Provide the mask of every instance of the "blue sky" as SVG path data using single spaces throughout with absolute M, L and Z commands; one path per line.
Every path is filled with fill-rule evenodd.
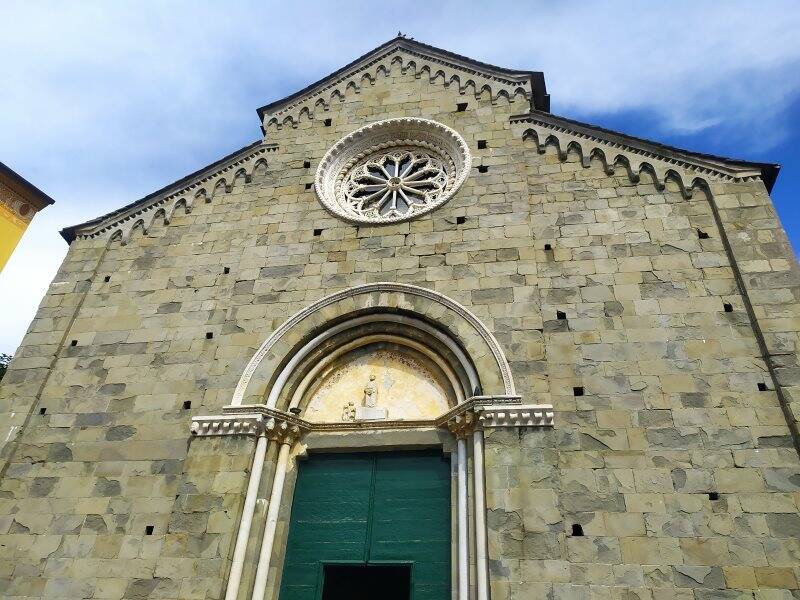
M 306 86 L 401 32 L 418 40 L 500 66 L 544 71 L 552 102 L 552 112 L 684 148 L 739 158 L 783 164 L 772 196 L 795 248 L 800 247 L 800 214 L 795 191 L 800 185 L 800 3 L 792 1 L 567 2 L 406 2 L 390 5 L 367 2 L 90 2 L 17 2 L 4 0 L 0 16 L 7 25 L 0 39 L 0 82 L 0 158 L 58 201 L 38 216 L 0 277 L 0 352 L 13 353 L 67 250 L 57 230 L 105 213 L 142 196 L 260 137 L 255 108 Z

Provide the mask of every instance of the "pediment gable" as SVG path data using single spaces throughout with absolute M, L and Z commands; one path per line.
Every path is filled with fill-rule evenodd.
M 318 118 L 318 113 L 327 111 L 335 101 L 342 100 L 349 89 L 359 93 L 362 86 L 374 83 L 378 77 L 389 74 L 393 68 L 399 68 L 404 73 L 411 71 L 416 77 L 428 77 L 431 83 L 438 83 L 458 90 L 459 94 L 479 96 L 487 92 L 493 101 L 523 97 L 530 101 L 531 109 L 549 111 L 549 97 L 542 72 L 512 70 L 484 63 L 400 36 L 378 47 L 324 78 L 291 95 L 261 107 L 257 110 L 263 128 L 294 126 L 301 117 Z
M 539 151 L 544 154 L 547 146 L 555 146 L 563 161 L 570 152 L 577 152 L 586 168 L 593 157 L 602 160 L 611 175 L 617 167 L 624 167 L 637 182 L 641 173 L 648 173 L 661 189 L 669 179 L 677 181 L 686 196 L 690 197 L 694 187 L 715 181 L 743 181 L 761 179 L 770 191 L 779 170 L 779 165 L 738 160 L 684 150 L 551 114 L 542 72 L 509 70 L 448 52 L 401 36 L 382 45 L 328 76 L 293 94 L 258 109 L 263 128 L 295 125 L 304 114 L 309 118 L 329 110 L 332 102 L 343 99 L 349 88 L 357 91 L 396 69 L 457 90 L 459 94 L 484 97 L 488 92 L 493 102 L 523 97 L 530 102 L 530 112 L 510 117 L 510 128 L 523 138 L 534 141 Z M 145 231 L 159 217 L 167 224 L 177 208 L 190 212 L 197 198 L 209 203 L 219 194 L 227 193 L 238 179 L 248 183 L 258 169 L 267 169 L 267 154 L 278 153 L 279 147 L 263 138 L 124 207 L 90 221 L 64 229 L 61 233 L 68 243 L 79 237 L 119 237 L 124 244 L 133 231 L 139 228 Z

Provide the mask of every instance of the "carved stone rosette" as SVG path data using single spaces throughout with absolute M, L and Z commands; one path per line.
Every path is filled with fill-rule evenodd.
M 344 137 L 330 148 L 318 166 L 315 181 L 315 188 L 321 204 L 334 215 L 349 222 L 359 224 L 387 224 L 408 220 L 430 212 L 447 202 L 457 191 L 469 174 L 472 158 L 469 148 L 461 135 L 443 124 L 427 119 L 406 117 L 382 120 L 365 126 Z

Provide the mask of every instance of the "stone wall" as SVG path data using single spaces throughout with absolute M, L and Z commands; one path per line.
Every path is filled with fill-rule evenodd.
M 0 595 L 9 598 L 220 598 L 253 441 L 189 442 L 190 415 L 216 412 L 228 402 L 247 360 L 272 330 L 301 307 L 336 290 L 371 281 L 399 281 L 429 287 L 466 305 L 496 334 L 509 360 L 524 401 L 556 405 L 555 431 L 491 432 L 487 445 L 492 599 L 529 598 L 552 591 L 555 597 L 652 598 L 790 598 L 797 587 L 800 464 L 709 201 L 701 193 L 687 201 L 671 183 L 663 192 L 644 178 L 636 185 L 622 170 L 610 177 L 596 160 L 586 168 L 571 153 L 565 161 L 512 134 L 508 117 L 528 111 L 528 102 L 458 96 L 458 91 L 397 71 L 346 99 L 318 119 L 267 133 L 279 147 L 250 181 L 234 180 L 231 191 L 133 235 L 126 246 L 100 238 L 75 240 L 0 388 L 3 469 L 0 484 Z M 459 131 L 474 154 L 473 171 L 455 198 L 435 212 L 412 222 L 378 228 L 348 226 L 322 210 L 311 185 L 316 164 L 334 141 L 371 120 L 403 116 L 431 117 Z M 769 277 L 751 278 L 755 311 L 768 317 L 771 292 L 755 297 L 757 289 L 792 289 L 779 273 L 796 267 L 786 246 L 770 245 L 780 228 L 754 220 L 744 226 L 769 255 Z M 752 193 L 762 212 L 772 209 L 750 184 L 717 183 L 714 190 L 737 253 L 749 247 L 734 226 Z M 795 296 L 784 290 L 782 316 L 762 323 L 767 336 L 795 352 Z M 793 358 L 785 358 L 786 395 L 791 402 Z M 584 537 L 572 536 L 572 524 L 583 525 Z

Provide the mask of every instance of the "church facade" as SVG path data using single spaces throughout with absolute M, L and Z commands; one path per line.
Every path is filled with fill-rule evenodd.
M 61 232 L 71 247 L 0 387 L 0 594 L 3 598 L 301 600 L 348 598 L 502 600 L 560 598 L 624 600 L 790 599 L 800 597 L 798 266 L 768 194 L 778 167 L 685 151 L 552 115 L 542 73 L 502 69 L 399 36 L 296 94 L 258 109 L 264 138 L 134 203 Z

